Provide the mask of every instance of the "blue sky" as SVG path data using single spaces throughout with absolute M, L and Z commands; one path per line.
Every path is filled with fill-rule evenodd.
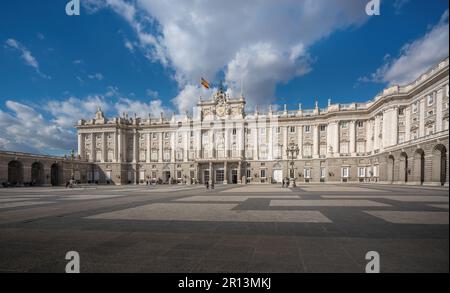
M 63 154 L 77 145 L 72 124 L 78 119 L 91 117 L 97 106 L 101 106 L 109 116 L 124 112 L 156 116 L 162 111 L 168 113 L 189 111 L 200 96 L 206 97 L 212 93 L 200 88 L 198 81 L 202 75 L 213 82 L 224 80 L 232 95 L 238 95 L 242 85 L 250 110 L 254 105 L 289 104 L 292 109 L 301 101 L 305 108 L 313 107 L 315 97 L 324 108 L 328 98 L 340 103 L 369 100 L 389 84 L 410 82 L 424 70 L 448 55 L 448 0 L 382 0 L 381 15 L 369 17 L 365 13 L 366 0 L 268 1 L 226 1 L 82 0 L 81 15 L 69 17 L 65 13 L 66 0 L 8 0 L 2 2 L 0 14 L 0 149 L 56 154 Z

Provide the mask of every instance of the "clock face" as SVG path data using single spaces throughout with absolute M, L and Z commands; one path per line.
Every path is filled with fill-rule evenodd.
M 225 114 L 225 108 L 224 106 L 220 106 L 216 108 L 216 111 L 218 116 L 223 117 Z

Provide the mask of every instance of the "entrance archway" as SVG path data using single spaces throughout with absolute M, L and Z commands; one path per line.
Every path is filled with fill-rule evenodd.
M 408 155 L 404 152 L 402 152 L 400 156 L 399 163 L 399 180 L 402 182 L 407 183 L 408 181 Z
M 59 168 L 58 164 L 54 163 L 56 164 L 52 164 L 51 169 L 51 185 L 54 186 L 58 186 L 59 184 Z
M 447 150 L 445 146 L 441 144 L 439 144 L 434 147 L 432 155 L 432 181 L 441 185 L 445 184 L 447 180 Z
M 415 180 L 421 184 L 423 184 L 425 180 L 425 154 L 423 150 L 421 149 L 417 149 L 414 155 L 414 174 Z
M 8 163 L 8 183 L 14 186 L 17 185 L 21 185 L 23 182 L 23 167 L 22 163 L 16 160 L 15 160 Z
M 388 158 L 387 169 L 387 180 L 392 183 L 393 183 L 394 179 L 394 172 L 395 160 L 393 156 L 391 154 Z
M 41 162 L 36 162 L 32 164 L 31 169 L 31 183 L 34 185 L 42 185 L 44 182 L 44 168 Z

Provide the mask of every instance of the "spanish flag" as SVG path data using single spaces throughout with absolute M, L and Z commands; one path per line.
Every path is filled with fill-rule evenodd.
M 210 89 L 210 85 L 208 81 L 203 78 L 201 78 L 201 85 L 207 89 Z

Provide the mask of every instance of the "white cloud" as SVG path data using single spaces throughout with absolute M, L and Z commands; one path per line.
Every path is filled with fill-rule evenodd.
M 335 31 L 362 24 L 367 18 L 365 11 L 365 1 L 355 0 L 332 1 L 328 0 L 311 0 L 299 1 L 295 0 L 273 1 L 249 0 L 215 0 L 206 2 L 193 0 L 177 1 L 137 0 L 132 2 L 121 0 L 104 0 L 104 4 L 123 17 L 135 31 L 140 47 L 149 59 L 170 67 L 175 72 L 174 77 L 180 86 L 180 93 L 174 100 L 180 112 L 185 110 L 187 104 L 194 104 L 196 99 L 195 89 L 201 76 L 215 81 L 218 75 L 224 73 L 228 86 L 239 87 L 241 78 L 244 79 L 245 93 L 250 103 L 268 103 L 273 97 L 276 85 L 294 78 L 311 70 L 311 60 L 308 56 L 308 48 L 317 41 L 331 34 Z M 179 99 L 187 96 L 191 97 L 189 101 Z M 239 88 L 233 88 L 235 92 L 239 92 Z M 257 63 L 262 60 L 265 66 Z
M 193 107 L 195 106 L 200 99 L 208 99 L 213 93 L 215 89 L 210 89 L 208 90 L 204 88 L 195 85 L 187 84 L 180 92 L 172 101 L 174 105 L 178 108 L 179 113 L 185 113 L 186 111 L 191 112 Z
M 133 117 L 135 113 L 139 117 L 147 117 L 150 113 L 151 117 L 159 117 L 161 113 L 169 115 L 171 110 L 163 106 L 161 100 L 153 100 L 148 103 L 142 102 L 138 100 L 132 100 L 128 98 L 120 98 L 118 102 L 114 106 L 117 112 L 121 114 L 124 113 L 128 114 L 128 116 Z
M 102 110 L 107 111 L 111 109 L 110 103 L 106 100 L 105 96 L 101 95 L 90 95 L 82 99 L 71 97 L 65 100 L 60 101 L 58 100 L 53 100 L 48 102 L 45 108 L 53 117 L 50 121 L 61 127 L 69 129 L 75 125 L 77 121 L 84 118 L 86 119 L 93 115 L 96 111 L 99 106 Z
M 405 84 L 413 81 L 432 66 L 449 55 L 449 22 L 448 9 L 442 16 L 439 22 L 428 31 L 425 35 L 414 41 L 403 46 L 398 57 L 393 59 L 389 56 L 384 58 L 385 63 L 378 69 L 368 77 L 362 77 L 359 81 L 366 82 L 385 82 L 391 84 Z
M 19 51 L 21 53 L 21 57 L 24 62 L 29 66 L 35 69 L 36 72 L 42 77 L 47 79 L 51 79 L 51 77 L 42 73 L 40 70 L 38 61 L 36 59 L 28 49 L 18 41 L 14 39 L 8 39 L 5 43 L 5 47 Z
M 100 81 L 104 79 L 104 78 L 103 74 L 99 73 L 95 73 L 95 74 L 88 75 L 88 78 L 93 80 L 94 79 Z
M 15 101 L 7 100 L 5 104 L 9 112 L 0 110 L 0 141 L 0 148 L 4 149 L 37 153 L 56 152 L 60 152 L 63 150 L 68 150 L 76 144 L 76 138 L 72 132 L 53 123 L 46 121 L 42 114 L 31 107 Z

